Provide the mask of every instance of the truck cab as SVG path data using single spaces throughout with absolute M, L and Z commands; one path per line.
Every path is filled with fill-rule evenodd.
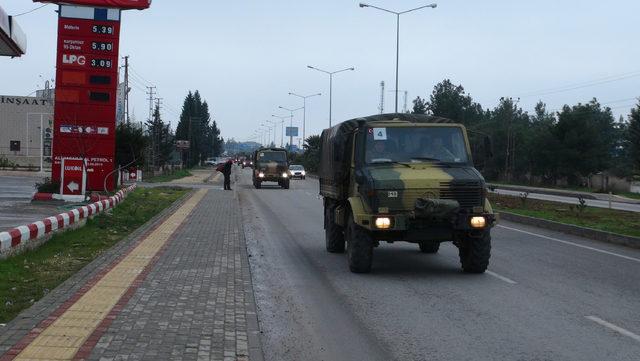
M 260 148 L 254 152 L 253 159 L 254 162 L 252 176 L 253 183 L 255 188 L 260 189 L 263 182 L 275 182 L 281 187 L 288 190 L 290 186 L 290 176 L 288 158 L 288 154 L 286 150 L 282 148 Z
M 420 250 L 425 253 L 437 253 L 441 242 L 452 241 L 459 249 L 463 271 L 478 273 L 487 270 L 490 254 L 490 230 L 496 219 L 487 197 L 485 180 L 473 165 L 467 133 L 464 126 L 443 118 L 404 114 L 386 114 L 350 120 L 323 131 L 321 144 L 320 179 L 320 193 L 324 198 L 326 247 L 329 252 L 343 252 L 346 246 L 350 269 L 354 272 L 370 272 L 374 248 L 382 242 L 404 241 L 418 244 Z

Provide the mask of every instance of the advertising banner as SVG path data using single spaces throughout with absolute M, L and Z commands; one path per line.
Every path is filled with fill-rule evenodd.
M 286 136 L 293 137 L 298 137 L 298 127 L 286 127 Z
M 60 194 L 65 195 L 84 195 L 86 190 L 86 174 L 85 163 L 83 159 L 71 158 L 63 158 L 61 163 L 62 165 L 62 175 L 60 185 Z

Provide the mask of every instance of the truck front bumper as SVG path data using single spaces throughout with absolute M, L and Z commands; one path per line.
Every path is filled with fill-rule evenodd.
M 460 213 L 450 219 L 420 218 L 416 218 L 406 214 L 385 214 L 356 216 L 358 224 L 374 233 L 374 238 L 382 240 L 391 239 L 399 240 L 416 241 L 428 239 L 431 240 L 450 240 L 454 233 L 466 232 L 479 233 L 491 228 L 496 224 L 498 218 L 496 214 L 490 213 L 476 213 L 466 214 Z M 478 221 L 480 218 L 484 220 L 484 225 L 480 228 Z M 476 218 L 473 226 L 472 219 Z

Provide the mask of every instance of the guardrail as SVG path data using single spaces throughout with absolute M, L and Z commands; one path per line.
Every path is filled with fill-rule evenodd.
M 127 194 L 135 189 L 136 185 L 134 184 L 117 192 L 114 196 L 77 208 L 71 210 L 27 225 L 20 226 L 4 232 L 0 232 L 0 259 L 5 258 L 27 247 L 36 246 L 42 243 L 54 233 L 63 230 L 76 227 L 87 219 L 112 208 L 113 208 L 124 200 Z M 35 242 L 40 240 L 44 240 L 41 242 Z

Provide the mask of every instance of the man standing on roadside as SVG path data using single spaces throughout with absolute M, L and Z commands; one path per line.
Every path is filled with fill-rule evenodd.
M 232 162 L 230 158 L 224 165 L 223 168 L 222 172 L 224 177 L 224 190 L 231 190 L 230 183 L 230 178 L 232 167 Z

